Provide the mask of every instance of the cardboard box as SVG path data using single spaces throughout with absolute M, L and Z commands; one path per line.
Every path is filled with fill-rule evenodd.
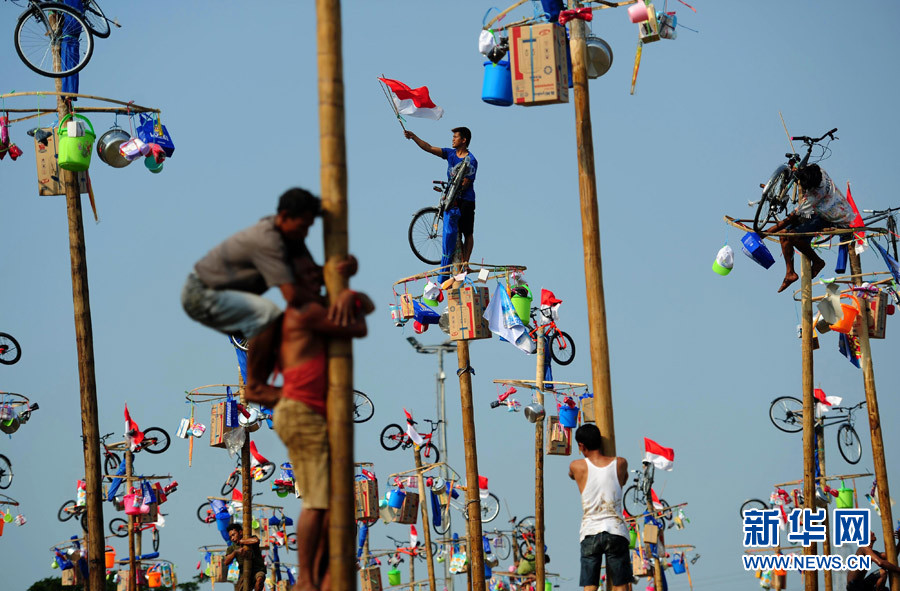
M 407 293 L 405 293 L 400 296 L 401 314 L 402 319 L 410 319 L 414 317 L 414 311 L 413 296 Z
M 559 418 L 556 416 L 549 416 L 547 422 L 548 426 L 547 441 L 547 455 L 562 455 L 567 456 L 571 454 L 571 444 L 572 438 L 571 433 L 571 429 L 563 427 L 559 425 Z M 557 437 L 559 433 L 562 433 L 562 438 Z M 554 433 L 558 434 L 555 437 Z
M 416 523 L 418 518 L 419 502 L 419 494 L 416 492 L 407 491 L 404 500 L 397 517 L 397 523 L 412 525 Z
M 647 4 L 648 20 L 639 24 L 639 36 L 642 43 L 649 43 L 661 40 L 660 39 L 659 30 L 659 23 L 656 16 L 656 11 L 653 4 Z
M 645 544 L 656 544 L 659 539 L 659 528 L 655 525 L 651 523 L 646 523 L 643 528 L 643 540 Z
M 509 50 L 514 103 L 520 105 L 551 104 L 569 102 L 567 53 L 565 28 L 553 23 L 544 23 L 510 28 L 509 33 Z
M 221 582 L 227 582 L 227 572 L 228 568 L 225 564 L 225 556 L 222 554 L 218 554 L 211 557 L 211 573 L 210 577 L 211 581 L 218 583 Z
M 644 576 L 648 574 L 648 570 L 646 565 L 643 559 L 639 553 L 635 551 L 631 551 L 631 559 L 633 576 Z
M 260 521 L 260 528 L 252 528 L 252 535 L 257 537 L 260 541 L 260 548 L 264 550 L 269 548 L 271 541 L 270 528 L 266 518 L 262 518 Z
M 135 515 L 135 524 L 146 524 L 155 523 L 158 519 L 158 503 L 151 503 L 149 506 L 149 512 L 146 514 Z
M 358 520 L 363 520 L 367 521 L 377 519 L 379 511 L 378 503 L 379 499 L 377 481 L 365 479 L 367 480 L 357 480 L 354 482 L 355 500 L 355 518 Z
M 39 188 L 39 195 L 44 196 L 65 195 L 65 190 L 61 182 L 60 171 L 58 165 L 58 136 L 55 128 L 45 128 L 45 130 L 54 134 L 46 140 L 46 146 L 34 140 L 37 166 L 37 176 Z M 79 184 L 79 191 L 82 195 L 87 193 L 87 180 L 86 171 L 76 173 Z
M 587 398 L 581 398 L 580 401 L 582 416 L 582 423 L 591 422 L 595 422 L 594 403 L 594 397 L 589 397 Z
M 484 312 L 489 302 L 489 290 L 487 286 L 463 286 L 457 289 L 451 289 L 447 294 L 450 331 L 450 338 L 455 341 L 491 338 L 492 336 L 487 320 L 484 316 Z
M 74 586 L 79 583 L 80 574 L 76 565 L 75 568 L 63 570 L 61 573 L 61 586 Z
M 382 584 L 380 566 L 377 565 L 366 568 L 360 570 L 361 584 L 362 591 L 382 591 Z
M 225 402 L 212 404 L 210 423 L 208 431 L 209 435 L 210 446 L 221 448 L 225 448 L 224 435 L 233 429 L 225 426 Z
M 885 339 L 885 330 L 887 311 L 887 303 L 888 295 L 880 291 L 876 297 L 871 297 L 867 300 L 858 297 L 860 304 L 867 301 L 869 306 L 869 338 L 880 339 Z M 858 315 L 850 332 L 851 335 L 855 336 L 860 328 L 862 320 Z

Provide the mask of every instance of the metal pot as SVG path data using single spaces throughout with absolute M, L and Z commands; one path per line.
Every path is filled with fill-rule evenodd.
M 116 168 L 122 168 L 132 163 L 119 153 L 119 146 L 130 139 L 130 135 L 122 129 L 117 127 L 113 127 L 102 135 L 97 142 L 97 152 L 100 159 L 107 164 Z
M 545 417 L 545 410 L 543 406 L 537 403 L 533 403 L 524 407 L 524 413 L 527 420 L 532 423 L 535 423 Z
M 589 36 L 586 41 L 588 57 L 587 66 L 587 74 L 589 79 L 593 79 L 598 78 L 607 73 L 611 66 L 613 61 L 613 53 L 611 48 L 607 42 L 600 38 L 595 36 Z

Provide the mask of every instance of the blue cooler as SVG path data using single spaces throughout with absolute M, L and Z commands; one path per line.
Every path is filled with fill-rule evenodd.
M 482 92 L 482 100 L 487 103 L 499 106 L 511 106 L 513 103 L 511 73 L 509 61 L 505 60 L 495 64 L 490 61 L 484 61 L 484 76 Z
M 770 268 L 774 263 L 774 257 L 764 244 L 761 238 L 755 232 L 748 232 L 742 237 L 741 241 L 743 245 L 742 250 L 747 256 L 766 269 Z

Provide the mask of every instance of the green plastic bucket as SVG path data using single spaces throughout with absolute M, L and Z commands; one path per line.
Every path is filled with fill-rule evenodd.
M 521 296 L 515 293 L 511 298 L 512 303 L 518 317 L 526 325 L 530 325 L 530 314 L 533 297 L 530 287 L 526 285 L 528 296 Z
M 635 529 L 631 528 L 630 530 L 629 528 L 629 549 L 633 549 L 636 547 L 637 537 L 637 533 Z
M 92 153 L 93 144 L 96 137 L 92 124 L 86 117 L 78 114 L 67 114 L 60 122 L 58 129 L 58 164 L 61 169 L 77 172 L 87 170 L 90 164 Z M 85 121 L 88 128 L 81 137 L 69 137 L 65 121 L 73 116 Z
M 390 585 L 392 586 L 401 585 L 401 571 L 397 569 L 392 569 L 388 571 L 388 580 Z
M 852 488 L 846 488 L 842 480 L 841 488 L 837 491 L 839 492 L 836 502 L 837 508 L 853 508 L 854 504 L 854 492 Z

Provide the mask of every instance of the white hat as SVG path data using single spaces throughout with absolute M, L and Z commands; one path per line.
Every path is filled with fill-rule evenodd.
M 734 254 L 732 248 L 728 245 L 724 245 L 718 252 L 712 267 L 715 272 L 723 276 L 729 274 L 733 268 L 734 262 Z

